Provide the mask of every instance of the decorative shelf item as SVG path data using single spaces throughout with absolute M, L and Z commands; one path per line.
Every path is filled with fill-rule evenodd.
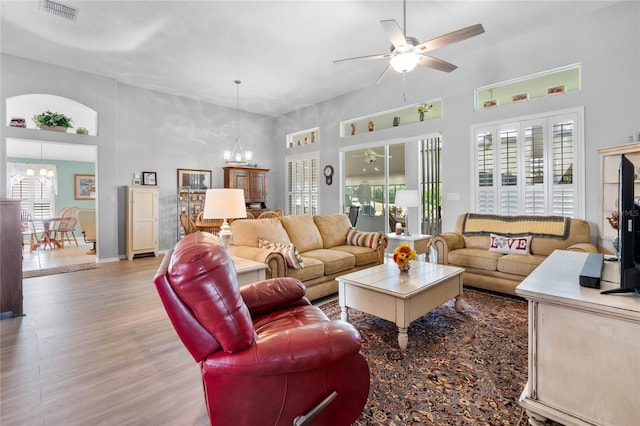
M 68 128 L 73 128 L 72 122 L 73 120 L 62 113 L 54 112 L 48 110 L 44 112 L 33 116 L 33 120 L 36 126 L 37 127 L 42 130 L 48 130 L 62 132 L 66 132 Z
M 319 139 L 319 127 L 309 129 L 292 133 L 286 135 L 286 147 L 289 148 L 306 145 L 318 143 Z
M 434 99 L 403 106 L 399 108 L 348 120 L 340 122 L 340 137 L 354 136 L 358 133 L 358 129 L 366 129 L 370 132 L 396 127 L 418 123 L 423 121 L 442 117 L 442 99 Z
M 475 104 L 475 110 L 482 110 L 511 104 L 524 102 L 539 98 L 572 92 L 580 90 L 580 75 L 581 71 L 579 63 L 569 65 L 532 74 L 506 81 L 496 83 L 478 88 L 474 90 Z

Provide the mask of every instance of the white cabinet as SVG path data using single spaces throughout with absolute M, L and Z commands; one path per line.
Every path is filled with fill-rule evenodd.
M 516 288 L 516 294 L 528 299 L 528 381 L 519 402 L 527 410 L 530 425 L 542 426 L 548 418 L 565 425 L 602 425 L 637 426 L 640 415 L 638 400 L 640 393 L 640 364 L 637 359 L 640 352 L 640 298 L 632 295 L 602 295 L 599 291 L 619 287 L 618 283 L 601 281 L 601 289 L 580 287 L 579 277 L 588 253 L 556 250 Z M 605 262 L 603 277 L 619 280 L 614 263 Z
M 126 256 L 131 261 L 136 254 L 152 253 L 157 257 L 158 251 L 158 188 L 147 186 L 126 186 Z
M 619 181 L 618 172 L 620 165 L 621 155 L 623 154 L 633 163 L 636 168 L 640 167 L 640 143 L 632 143 L 605 148 L 599 150 L 601 167 L 600 174 L 601 189 L 600 196 L 600 211 L 599 238 L 598 245 L 601 251 L 607 253 L 612 253 L 612 241 L 617 235 L 617 231 L 609 223 L 607 219 L 614 212 L 618 210 L 618 183 Z M 634 191 L 636 198 L 640 197 L 640 180 L 636 180 Z

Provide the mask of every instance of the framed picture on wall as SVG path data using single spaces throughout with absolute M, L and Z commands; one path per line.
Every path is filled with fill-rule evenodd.
M 191 189 L 210 189 L 212 181 L 212 170 L 185 169 L 177 169 L 177 187 L 188 187 Z
M 157 177 L 156 172 L 142 172 L 142 183 L 143 185 L 147 185 L 156 186 L 157 184 Z
M 74 200 L 95 200 L 95 192 L 96 188 L 95 181 L 95 175 L 81 174 L 74 174 Z

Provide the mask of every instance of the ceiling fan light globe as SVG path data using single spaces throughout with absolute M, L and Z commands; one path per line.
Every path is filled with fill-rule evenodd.
M 390 59 L 390 64 L 394 69 L 396 71 L 402 73 L 410 72 L 415 68 L 419 61 L 419 56 L 411 51 L 406 53 L 401 53 L 394 56 Z

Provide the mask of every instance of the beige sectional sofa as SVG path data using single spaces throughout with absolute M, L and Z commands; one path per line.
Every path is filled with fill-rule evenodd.
M 432 240 L 432 244 L 438 252 L 438 263 L 461 267 L 465 269 L 463 280 L 466 285 L 514 295 L 515 287 L 549 255 L 556 249 L 589 252 L 597 252 L 597 248 L 591 243 L 590 227 L 586 221 L 558 216 L 508 216 L 468 213 L 461 215 L 458 219 L 455 232 L 442 233 Z M 505 241 L 497 237 L 491 238 L 491 234 L 498 234 L 502 236 L 530 236 L 529 254 L 504 254 L 497 251 L 490 251 L 490 244 L 493 250 L 498 250 L 496 241 Z
M 383 233 L 361 233 L 352 228 L 348 216 L 343 214 L 331 215 L 299 215 L 276 218 L 249 220 L 236 220 L 230 224 L 234 239 L 228 248 L 231 255 L 264 263 L 268 266 L 266 273 L 267 278 L 284 276 L 298 278 L 306 287 L 306 296 L 312 300 L 336 293 L 338 289 L 335 277 L 384 262 L 384 251 L 388 244 L 387 236 Z M 293 244 L 299 253 L 304 266 L 298 270 L 288 265 L 283 254 L 272 248 L 260 248 L 259 239 L 282 245 Z

